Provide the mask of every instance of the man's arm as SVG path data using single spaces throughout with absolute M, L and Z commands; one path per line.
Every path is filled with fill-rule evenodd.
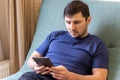
M 27 63 L 30 68 L 34 70 L 34 66 L 38 66 L 37 65 L 33 59 L 31 58 L 34 57 L 41 57 L 43 56 L 38 53 L 39 52 L 34 51 L 31 55 Z
M 92 71 L 93 74 L 91 75 L 81 75 L 71 72 L 70 72 L 63 66 L 58 66 L 56 67 L 52 67 L 50 70 L 53 77 L 59 80 L 106 80 L 107 79 L 107 75 L 108 73 L 107 69 L 98 68 L 94 68 Z
M 93 74 L 91 75 L 80 75 L 73 73 L 71 73 L 71 77 L 73 77 L 69 80 L 73 80 L 71 79 L 75 80 L 73 79 L 75 76 L 75 79 L 80 80 L 106 80 L 107 79 L 107 75 L 108 73 L 107 69 L 96 68 L 92 70 L 93 72 Z
M 36 62 L 31 58 L 34 57 L 44 57 L 37 52 L 35 50 L 30 57 L 27 63 L 29 67 L 35 71 L 37 72 L 35 73 L 48 74 L 49 74 L 50 71 L 48 70 L 49 68 L 50 67 L 40 66 L 36 64 Z

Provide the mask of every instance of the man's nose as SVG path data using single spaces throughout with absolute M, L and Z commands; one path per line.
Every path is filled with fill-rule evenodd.
M 71 23 L 70 28 L 72 29 L 76 29 L 76 27 L 74 23 Z

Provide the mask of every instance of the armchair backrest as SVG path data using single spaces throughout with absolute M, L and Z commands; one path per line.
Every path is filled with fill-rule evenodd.
M 101 38 L 106 44 L 108 48 L 110 58 L 109 56 L 110 63 L 109 61 L 109 80 L 119 80 L 120 78 L 118 75 L 120 75 L 120 64 L 119 66 L 120 58 L 119 60 L 120 52 L 120 17 L 120 2 L 103 1 L 91 0 L 82 0 L 85 2 L 89 5 L 90 11 L 91 17 L 92 15 L 92 20 L 88 28 L 89 29 L 89 33 L 94 34 Z M 63 30 L 67 29 L 65 27 L 63 13 L 64 8 L 69 1 L 72 1 L 70 0 L 43 0 L 40 12 L 40 14 L 39 18 L 35 35 L 33 40 L 32 45 L 29 52 L 26 60 L 27 61 L 29 57 L 34 50 L 34 49 L 38 47 L 51 31 L 59 30 Z M 26 66 L 26 61 L 23 67 L 24 69 L 29 67 Z M 21 70 L 23 70 L 22 68 Z M 112 74 L 113 73 L 115 74 Z

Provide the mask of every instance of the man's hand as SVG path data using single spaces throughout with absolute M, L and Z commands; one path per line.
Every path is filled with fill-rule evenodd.
M 49 68 L 50 67 L 40 66 L 34 66 L 34 71 L 35 69 L 36 73 L 39 73 L 43 75 L 48 74 L 50 73 Z
M 50 72 L 51 75 L 58 80 L 71 80 L 67 78 L 70 78 L 70 72 L 63 66 L 61 65 L 59 66 L 49 68 Z
M 97 68 L 91 69 L 93 70 L 93 74 L 91 75 L 82 75 L 74 73 L 69 71 L 63 66 L 56 66 L 58 67 L 53 67 L 49 68 L 50 74 L 55 78 L 58 80 L 106 80 L 107 76 L 107 69 Z

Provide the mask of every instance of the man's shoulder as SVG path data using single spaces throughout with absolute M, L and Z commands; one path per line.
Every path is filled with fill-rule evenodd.
M 64 35 L 68 32 L 67 31 L 61 30 L 57 31 L 55 31 L 51 32 L 51 35 L 55 37 L 58 36 Z
M 90 38 L 89 38 L 91 42 L 95 43 L 96 44 L 101 44 L 105 45 L 105 43 L 101 38 L 97 36 L 92 34 L 92 36 L 90 33 Z
M 99 37 L 93 34 L 88 34 L 91 36 L 89 37 L 93 39 L 92 40 L 102 41 Z

